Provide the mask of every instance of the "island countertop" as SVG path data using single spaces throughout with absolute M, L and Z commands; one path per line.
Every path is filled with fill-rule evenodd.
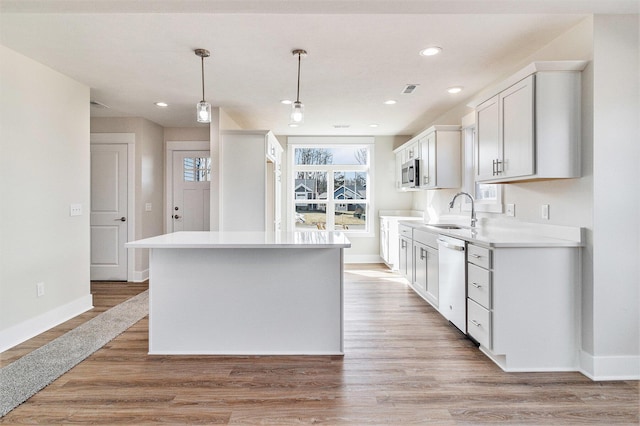
M 235 232 L 195 231 L 188 232 L 184 231 L 167 234 L 125 243 L 126 248 L 151 248 L 155 249 L 194 248 L 347 248 L 351 247 L 351 243 L 342 232 L 325 231 L 321 232 Z

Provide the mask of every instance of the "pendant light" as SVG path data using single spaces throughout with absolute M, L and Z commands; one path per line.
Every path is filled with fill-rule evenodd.
M 204 58 L 210 56 L 210 52 L 205 49 L 195 49 L 195 54 L 201 58 L 202 89 L 202 99 L 197 105 L 197 121 L 201 123 L 211 123 L 211 105 L 205 101 L 204 76 Z
M 293 56 L 298 56 L 298 63 L 297 86 L 297 92 L 296 101 L 292 103 L 292 107 L 290 117 L 290 124 L 296 125 L 301 124 L 304 120 L 304 105 L 300 101 L 299 97 L 300 89 L 300 71 L 301 57 L 307 55 L 306 51 L 301 49 L 297 49 L 292 51 Z

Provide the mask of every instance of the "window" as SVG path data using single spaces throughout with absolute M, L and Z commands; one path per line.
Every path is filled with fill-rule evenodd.
M 183 178 L 184 182 L 202 182 L 211 180 L 211 157 L 187 157 L 183 159 Z
M 372 234 L 372 226 L 370 214 L 372 207 L 372 166 L 373 138 L 322 138 L 290 137 L 289 142 L 289 153 L 291 175 L 290 184 L 290 230 L 337 230 L 355 234 Z M 353 139 L 355 143 L 344 143 L 345 139 Z

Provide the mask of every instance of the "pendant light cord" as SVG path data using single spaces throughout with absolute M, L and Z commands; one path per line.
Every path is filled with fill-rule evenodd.
M 300 82 L 300 75 L 301 53 L 298 53 L 298 68 L 297 87 L 297 95 L 296 102 L 300 103 L 299 102 Z
M 204 56 L 201 56 L 201 66 L 202 84 L 202 102 L 205 102 L 205 96 L 204 77 Z

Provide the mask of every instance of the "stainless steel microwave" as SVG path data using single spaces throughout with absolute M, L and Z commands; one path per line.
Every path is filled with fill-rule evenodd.
M 417 159 L 413 159 L 402 164 L 402 184 L 401 182 L 402 188 L 416 188 L 420 186 L 420 177 L 421 160 Z

